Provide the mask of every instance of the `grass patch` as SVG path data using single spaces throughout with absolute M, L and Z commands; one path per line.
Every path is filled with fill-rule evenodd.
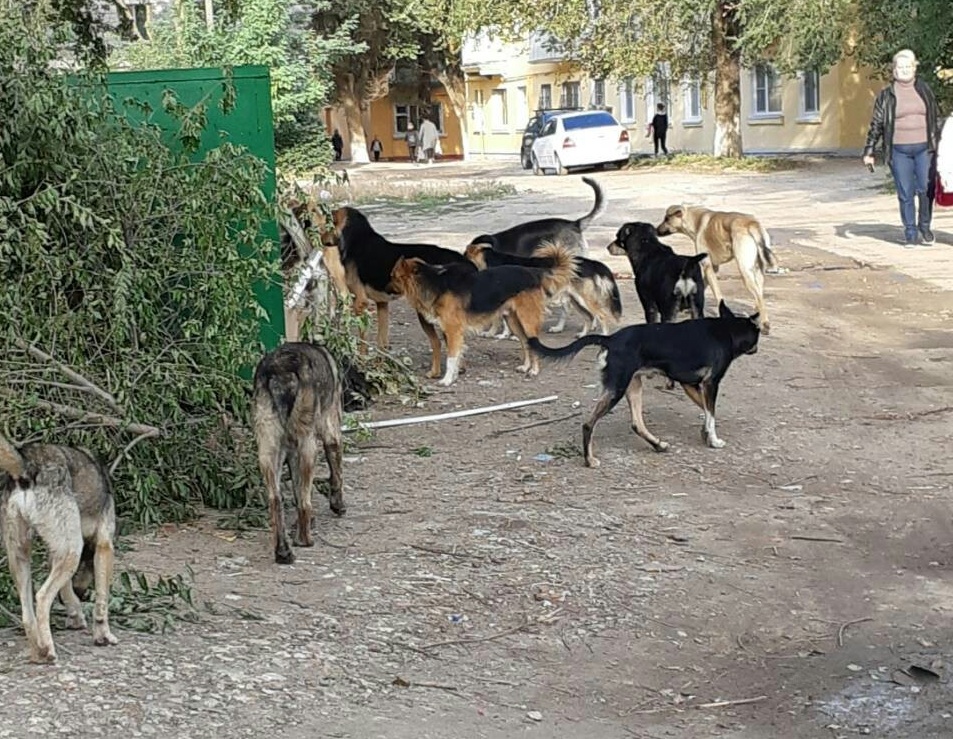
M 166 578 L 158 577 L 153 583 L 141 572 L 127 569 L 116 576 L 111 587 L 109 603 L 109 617 L 111 626 L 121 629 L 153 633 L 165 632 L 178 621 L 196 622 L 199 618 L 192 600 L 192 571 Z M 0 557 L 0 627 L 20 626 L 20 602 L 5 557 Z M 31 556 L 34 593 L 48 575 L 48 562 L 42 541 L 35 539 Z M 94 593 L 91 587 L 83 606 L 88 624 L 92 624 L 92 613 Z M 53 629 L 62 624 L 62 609 L 57 600 L 53 608 Z
M 354 205 L 409 205 L 419 209 L 431 209 L 459 203 L 463 205 L 477 201 L 493 201 L 516 194 L 516 189 L 511 185 L 494 180 L 473 182 L 460 180 L 389 180 L 350 181 L 337 183 L 328 188 L 333 202 L 348 202 Z
M 802 169 L 809 166 L 809 162 L 803 158 L 760 156 L 748 156 L 738 159 L 699 154 L 680 153 L 664 157 L 643 157 L 632 160 L 625 168 L 630 170 L 664 168 L 701 172 L 743 172 L 766 173 Z

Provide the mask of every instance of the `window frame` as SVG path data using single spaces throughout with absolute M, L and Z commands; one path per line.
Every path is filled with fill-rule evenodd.
M 783 116 L 783 86 L 780 74 L 771 63 L 758 63 L 751 71 L 752 87 L 752 118 L 779 118 Z M 764 110 L 760 106 L 759 95 L 763 91 L 764 98 Z M 771 108 L 773 99 L 777 101 L 777 109 Z
M 552 85 L 549 83 L 545 83 L 540 85 L 538 104 L 538 109 L 542 110 L 551 109 L 552 107 Z
M 685 80 L 683 94 L 683 123 L 691 125 L 703 123 L 703 114 L 701 80 L 697 77 L 693 77 Z
M 496 88 L 491 91 L 489 102 L 489 127 L 491 131 L 496 131 L 505 132 L 510 130 L 507 88 Z M 500 120 L 497 119 L 497 111 L 500 115 Z
M 636 112 L 634 78 L 630 77 L 622 80 L 619 85 L 619 114 L 618 119 L 621 124 L 630 124 L 635 123 L 637 119 Z
M 407 103 L 393 103 L 392 112 L 393 138 L 402 139 L 406 137 L 407 123 L 413 121 L 415 126 L 419 131 L 419 124 L 421 113 L 421 106 Z M 434 121 L 437 126 L 438 134 L 442 136 L 446 135 L 445 126 L 445 115 L 442 103 L 433 101 L 430 106 L 431 121 L 436 117 Z M 406 119 L 401 130 L 401 119 Z
M 799 121 L 814 122 L 820 121 L 821 117 L 821 75 L 817 69 L 798 71 L 799 85 Z M 814 80 L 813 86 L 814 108 L 809 110 L 808 105 L 808 80 L 809 78 Z

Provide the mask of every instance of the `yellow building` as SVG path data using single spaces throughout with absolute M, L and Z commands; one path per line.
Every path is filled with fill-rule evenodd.
M 482 35 L 468 41 L 463 48 L 463 66 L 466 73 L 467 124 L 465 132 L 443 89 L 435 86 L 431 96 L 441 135 L 442 155 L 457 158 L 511 158 L 519 156 L 523 130 L 535 110 L 542 108 L 606 108 L 629 130 L 633 155 L 652 153 L 653 144 L 646 130 L 659 102 L 666 104 L 669 117 L 668 146 L 669 150 L 712 154 L 715 134 L 713 88 L 696 80 L 671 80 L 663 63 L 654 77 L 641 79 L 593 79 L 548 46 L 538 34 L 522 45 L 505 44 Z M 780 76 L 769 64 L 742 70 L 741 125 L 745 153 L 814 153 L 859 154 L 863 146 L 874 97 L 883 83 L 848 58 L 823 75 L 808 70 L 793 76 Z M 373 102 L 365 123 L 368 145 L 376 134 L 383 144 L 383 160 L 407 159 L 404 135 L 408 119 L 416 123 L 421 110 L 401 98 L 402 92 L 393 90 L 389 95 Z M 328 118 L 344 131 L 336 114 Z

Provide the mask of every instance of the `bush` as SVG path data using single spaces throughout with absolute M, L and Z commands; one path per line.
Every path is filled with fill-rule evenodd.
M 261 356 L 258 327 L 261 310 L 251 289 L 255 282 L 276 279 L 272 243 L 259 240 L 263 221 L 275 215 L 260 191 L 266 172 L 263 162 L 227 142 L 195 161 L 189 148 L 204 117 L 202 109 L 182 110 L 181 149 L 171 150 L 155 127 L 130 125 L 97 78 L 83 75 L 69 80 L 56 70 L 56 45 L 67 37 L 53 26 L 8 13 L 0 15 L 0 151 L 4 165 L 0 177 L 0 302 L 6 351 L 0 359 L 0 408 L 8 436 L 18 441 L 37 439 L 88 446 L 115 467 L 114 486 L 120 514 L 144 526 L 189 516 L 198 505 L 232 506 L 245 504 L 255 463 L 244 427 L 248 383 L 241 377 Z M 179 110 L 179 103 L 168 93 L 167 110 Z

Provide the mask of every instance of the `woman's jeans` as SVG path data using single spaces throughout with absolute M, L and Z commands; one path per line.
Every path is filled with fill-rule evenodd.
M 918 230 L 921 233 L 929 232 L 931 227 L 932 211 L 929 182 L 933 154 L 929 151 L 927 143 L 894 145 L 890 167 L 895 181 L 901 216 L 905 234 L 905 238 L 908 243 L 916 243 Z M 916 213 L 915 196 L 919 203 L 919 221 Z

